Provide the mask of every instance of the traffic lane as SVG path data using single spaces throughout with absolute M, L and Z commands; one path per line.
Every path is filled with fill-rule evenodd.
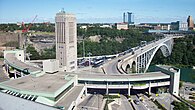
M 167 109 L 171 109 L 171 110 L 175 107 L 171 104 L 174 100 L 177 100 L 174 98 L 175 97 L 167 93 L 163 93 L 165 94 L 161 94 L 157 97 L 154 98 L 163 106 Z
M 133 108 L 127 98 L 123 95 L 121 95 L 121 104 L 119 108 L 117 109 L 120 110 L 133 110 Z
M 139 103 L 140 104 L 135 104 L 134 100 L 139 100 L 136 95 L 131 95 L 131 97 L 133 101 L 134 102 L 132 102 L 136 110 L 147 110 L 147 109 L 140 100 Z
M 79 108 L 95 109 L 99 109 L 102 105 L 103 100 L 103 96 L 98 94 L 94 94 L 89 96 L 81 102 L 78 107 Z
M 106 74 L 120 74 L 120 73 L 117 69 L 117 65 L 118 61 L 117 63 L 118 60 L 115 61 L 115 60 L 111 62 L 105 66 L 104 67 Z
M 143 102 L 145 106 L 149 109 L 154 110 L 158 110 L 158 108 L 147 96 L 143 95 L 141 96 L 145 99 L 143 99 L 144 101 Z

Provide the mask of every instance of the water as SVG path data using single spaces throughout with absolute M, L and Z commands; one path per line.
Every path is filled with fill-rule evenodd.
M 195 70 L 190 68 L 180 68 L 181 73 L 180 76 L 180 80 L 182 81 L 195 83 Z M 155 66 L 153 65 L 149 67 L 148 71 L 150 72 L 155 71 Z

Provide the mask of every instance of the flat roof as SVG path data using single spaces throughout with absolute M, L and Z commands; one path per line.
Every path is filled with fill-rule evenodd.
M 5 57 L 6 62 L 12 66 L 18 69 L 23 71 L 24 69 L 28 69 L 29 72 L 33 72 L 40 71 L 43 69 L 29 65 L 21 61 L 16 58 L 14 53 L 7 53 Z
M 4 93 L 1 93 L 0 91 L 0 110 L 20 110 L 24 109 L 33 110 L 59 110 L 59 109 L 49 106 L 38 103 L 24 99 L 17 97 Z
M 84 85 L 78 85 L 76 86 L 62 98 L 56 105 L 57 106 L 62 106 L 66 108 L 64 109 L 68 109 L 74 100 L 75 102 L 76 100 L 82 91 L 84 87 Z
M 72 79 L 65 79 L 65 75 L 67 75 L 63 72 L 58 72 L 54 74 L 47 74 L 47 73 L 43 75 L 38 77 L 34 77 L 31 75 L 25 76 L 14 80 L 10 80 L 5 82 L 0 83 L 0 87 L 3 88 L 9 88 L 14 89 L 20 91 L 27 91 L 35 93 L 35 92 L 46 93 L 54 93 L 67 83 Z
M 151 73 L 146 73 L 130 74 L 78 74 L 78 80 L 87 80 L 91 81 L 89 80 L 98 81 L 138 81 L 153 80 L 163 79 L 170 78 L 170 75 L 164 74 L 166 73 L 158 72 L 149 72 Z

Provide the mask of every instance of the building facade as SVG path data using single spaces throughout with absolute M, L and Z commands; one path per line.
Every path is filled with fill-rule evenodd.
M 56 59 L 59 60 L 59 65 L 61 69 L 61 70 L 69 72 L 75 71 L 77 68 L 77 32 L 76 23 L 76 19 L 75 15 L 66 13 L 64 11 L 60 11 L 62 12 L 57 13 L 55 19 L 55 24 L 56 42 Z
M 128 24 L 126 23 L 118 23 L 117 22 L 116 27 L 118 30 L 123 30 L 121 29 L 126 30 L 128 29 Z
M 183 31 L 187 31 L 188 30 L 188 26 L 186 22 L 178 21 L 174 22 L 171 22 L 171 30 L 176 30 Z
M 192 16 L 188 16 L 187 23 L 188 21 L 188 29 L 193 30 L 194 26 L 194 22 Z

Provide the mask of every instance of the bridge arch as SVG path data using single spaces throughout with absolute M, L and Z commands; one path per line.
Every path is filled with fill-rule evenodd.
M 166 57 L 170 55 L 171 55 L 172 49 L 172 45 L 167 45 L 166 43 L 162 43 L 158 45 L 152 54 L 148 62 L 144 71 L 145 74 L 147 70 L 148 69 L 151 62 L 154 57 L 154 56 L 157 52 L 159 49 L 160 49 L 164 57 Z
M 131 71 L 131 69 L 130 64 L 127 64 L 126 69 L 125 68 L 126 73 L 130 73 Z
M 132 67 L 132 73 L 136 73 L 136 62 L 134 60 L 131 67 Z

